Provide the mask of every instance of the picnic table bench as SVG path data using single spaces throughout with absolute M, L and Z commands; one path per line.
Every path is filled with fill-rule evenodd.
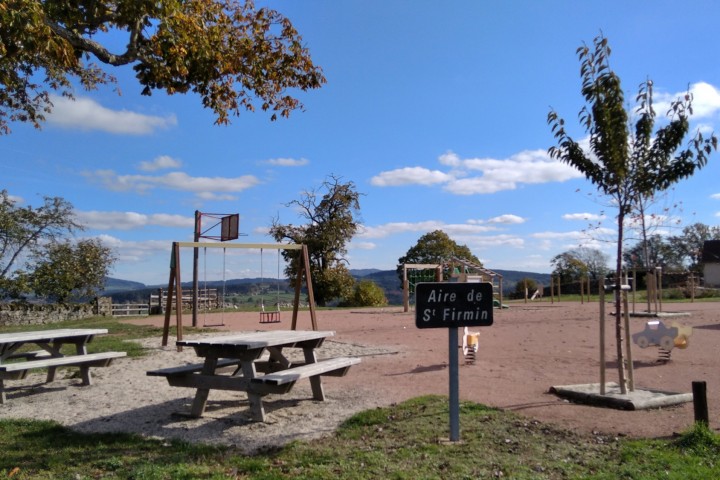
M 283 394 L 289 392 L 298 380 L 309 378 L 314 399 L 324 401 L 325 396 L 320 376 L 344 376 L 352 365 L 360 363 L 360 359 L 355 357 L 340 357 L 318 360 L 315 350 L 335 332 L 319 331 L 274 330 L 227 336 L 178 341 L 176 345 L 193 347 L 197 355 L 206 359 L 202 364 L 193 364 L 150 371 L 146 375 L 166 377 L 169 385 L 177 387 L 195 388 L 196 392 L 190 414 L 199 418 L 204 412 L 210 389 L 242 391 L 247 392 L 252 418 L 257 421 L 265 421 L 265 413 L 261 397 L 271 394 Z M 302 348 L 304 361 L 291 363 L 282 351 L 289 348 Z M 222 374 L 228 367 L 234 368 L 230 375 Z M 269 353 L 269 358 L 262 357 L 265 352 Z
M 26 378 L 29 372 L 34 369 L 48 368 L 46 382 L 54 382 L 57 368 L 71 366 L 80 368 L 83 385 L 92 385 L 92 378 L 90 372 L 90 367 L 104 367 L 110 365 L 114 359 L 126 356 L 126 352 L 117 352 L 113 351 L 94 353 L 87 353 L 87 344 L 97 335 L 106 334 L 108 329 L 54 329 L 28 332 L 6 333 L 0 335 L 0 404 L 7 402 L 6 395 L 5 380 L 17 380 Z M 67 355 L 61 352 L 61 348 L 66 344 L 75 345 L 75 354 Z M 23 346 L 34 343 L 41 350 L 22 351 Z

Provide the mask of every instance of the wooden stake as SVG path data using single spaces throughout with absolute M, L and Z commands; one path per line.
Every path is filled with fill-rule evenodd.
M 709 417 L 706 387 L 706 382 L 702 381 L 693 381 L 692 385 L 694 412 L 694 418 L 696 423 L 702 422 L 709 426 Z
M 600 323 L 599 327 L 600 343 L 600 394 L 605 396 L 605 385 L 606 381 L 605 362 L 605 298 L 604 285 L 601 280 L 599 283 L 599 299 Z

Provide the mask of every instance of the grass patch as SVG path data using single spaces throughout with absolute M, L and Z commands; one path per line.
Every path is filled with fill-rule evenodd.
M 84 435 L 72 432 L 54 423 L 23 420 L 0 420 L 0 478 L 13 472 L 14 479 L 79 479 L 104 478 L 143 479 L 457 479 L 499 478 L 512 479 L 707 479 L 720 477 L 720 438 L 704 425 L 697 425 L 675 440 L 632 440 L 598 436 L 587 436 L 551 427 L 515 414 L 468 402 L 461 403 L 461 442 L 451 444 L 444 441 L 449 433 L 448 400 L 440 396 L 424 396 L 390 407 L 365 411 L 350 418 L 332 436 L 309 442 L 294 442 L 285 447 L 253 456 L 246 456 L 231 448 L 146 439 L 124 434 Z

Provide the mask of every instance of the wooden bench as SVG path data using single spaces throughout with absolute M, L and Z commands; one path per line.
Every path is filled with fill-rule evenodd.
M 50 353 L 45 350 L 35 350 L 37 351 L 16 352 L 7 357 L 7 359 L 11 359 L 13 360 L 18 359 L 29 360 L 33 359 L 46 358 L 50 357 Z
M 201 372 L 204 366 L 203 362 L 175 367 L 166 368 L 145 372 L 149 376 L 162 376 L 166 377 L 186 375 Z M 238 367 L 240 362 L 238 359 L 221 359 L 217 361 L 216 370 L 231 366 Z
M 261 393 L 285 393 L 289 391 L 297 380 L 321 376 L 335 376 L 340 377 L 345 375 L 351 366 L 360 363 L 360 358 L 354 357 L 337 357 L 335 358 L 324 359 L 313 363 L 308 363 L 256 377 L 251 380 L 255 390 Z M 324 396 L 321 391 L 317 393 L 313 385 L 314 397 L 318 400 L 323 400 Z
M 115 358 L 126 357 L 126 352 L 117 352 L 111 351 L 105 352 L 87 354 L 71 355 L 59 357 L 47 357 L 38 353 L 30 358 L 40 358 L 35 360 L 22 361 L 11 363 L 0 364 L 0 403 L 6 403 L 4 380 L 16 380 L 25 378 L 30 370 L 44 368 L 48 368 L 47 382 L 52 382 L 55 377 L 55 372 L 57 367 L 69 366 L 75 366 L 80 367 L 83 385 L 92 385 L 89 367 L 102 367 L 109 366 Z

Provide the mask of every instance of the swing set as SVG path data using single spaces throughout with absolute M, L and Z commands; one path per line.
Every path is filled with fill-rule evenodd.
M 259 249 L 261 253 L 261 264 L 263 250 L 278 249 L 278 273 L 279 271 L 279 250 L 301 250 L 297 260 L 298 264 L 298 276 L 295 286 L 291 329 L 296 331 L 300 297 L 300 293 L 304 278 L 308 294 L 310 316 L 313 330 L 317 330 L 317 324 L 308 250 L 306 245 L 302 244 L 226 244 L 203 242 L 173 242 L 170 263 L 170 273 L 167 292 L 167 300 L 163 333 L 162 346 L 167 346 L 171 316 L 174 302 L 175 307 L 177 334 L 177 341 L 182 340 L 182 300 L 183 296 L 182 292 L 180 263 L 180 251 L 184 246 L 196 249 L 203 248 L 222 248 L 224 253 L 227 248 L 248 249 Z M 279 300 L 277 304 L 277 311 L 271 312 L 264 312 L 264 294 L 261 301 L 260 323 L 276 323 L 280 321 Z M 194 283 L 193 305 L 197 305 L 197 283 Z M 264 277 L 261 277 L 261 293 L 263 290 L 262 284 Z M 278 274 L 278 300 L 279 296 L 279 272 Z M 193 308 L 193 319 L 197 311 Z
M 263 250 L 261 247 L 260 252 L 261 278 L 260 290 L 261 298 L 260 309 L 261 307 L 260 318 L 260 323 L 278 323 L 281 321 L 280 316 L 281 311 L 280 308 L 280 253 L 279 248 L 277 254 L 278 259 L 277 262 L 277 288 L 276 311 L 266 311 L 264 301 L 264 290 L 265 292 L 264 283 L 263 258 Z
M 223 242 L 237 239 L 239 236 L 239 214 L 204 213 L 197 210 L 195 211 L 194 234 L 194 242 L 199 242 L 201 238 L 216 240 Z M 193 248 L 193 281 L 192 326 L 195 327 L 198 325 L 197 319 L 198 309 L 198 269 L 199 247 Z M 207 286 L 207 248 L 204 246 L 204 260 L 205 282 L 203 294 L 205 311 L 207 313 L 209 296 Z M 225 289 L 225 256 L 226 250 L 223 248 L 223 277 L 222 312 L 224 313 Z M 209 218 L 217 221 L 213 225 L 203 230 L 202 222 L 203 218 Z M 221 317 L 221 323 L 213 325 L 207 324 L 204 317 L 204 326 L 224 326 L 224 317 Z M 217 230 L 220 225 L 220 235 L 209 235 L 210 230 Z M 217 291 L 215 291 L 215 303 L 217 308 L 218 303 Z

